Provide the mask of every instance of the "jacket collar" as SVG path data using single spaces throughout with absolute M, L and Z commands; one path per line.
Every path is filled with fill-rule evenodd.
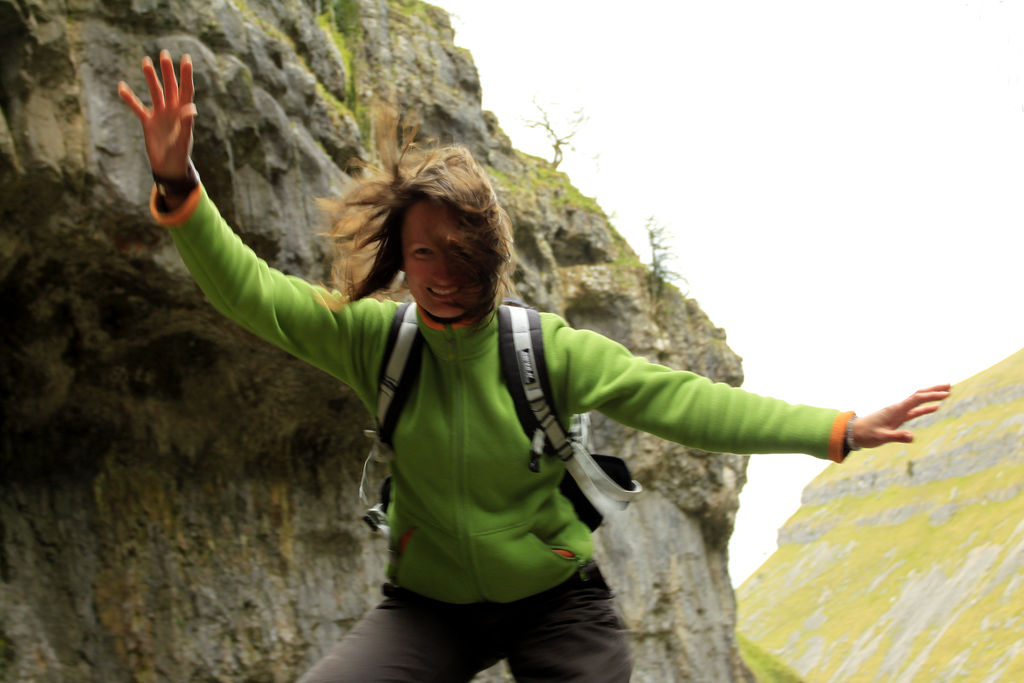
M 417 308 L 418 325 L 421 334 L 436 357 L 449 360 L 474 358 L 496 346 L 498 322 L 496 312 L 490 314 L 486 323 L 481 327 L 468 323 L 461 322 L 454 325 L 442 325 L 432 320 Z

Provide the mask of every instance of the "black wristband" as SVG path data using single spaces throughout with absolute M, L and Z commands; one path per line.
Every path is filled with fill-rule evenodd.
M 162 177 L 153 172 L 153 176 L 158 194 L 162 197 L 177 197 L 181 198 L 186 197 L 200 184 L 200 178 L 190 158 L 189 160 L 185 178 L 171 179 Z

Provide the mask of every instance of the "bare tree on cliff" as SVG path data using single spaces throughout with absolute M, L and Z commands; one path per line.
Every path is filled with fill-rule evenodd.
M 563 146 L 575 151 L 570 141 L 577 133 L 581 127 L 588 119 L 581 108 L 574 111 L 571 119 L 565 121 L 563 131 L 557 130 L 562 127 L 552 122 L 547 110 L 539 104 L 534 97 L 533 103 L 540 115 L 539 120 L 526 120 L 527 125 L 532 128 L 537 128 L 543 130 L 551 143 L 553 150 L 553 157 L 550 163 L 553 169 L 557 169 L 563 159 Z

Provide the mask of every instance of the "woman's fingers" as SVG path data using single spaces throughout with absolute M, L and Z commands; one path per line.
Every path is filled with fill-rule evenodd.
M 933 404 L 929 405 L 916 407 L 908 411 L 906 417 L 905 421 L 909 421 L 927 414 L 933 413 L 938 410 L 939 406 L 938 404 Z
M 180 91 L 179 95 L 181 104 L 187 104 L 192 102 L 194 96 L 193 75 L 193 67 L 190 55 L 186 53 L 182 55 L 180 69 Z M 194 106 L 193 108 L 193 117 L 194 115 Z
M 162 50 L 159 57 L 163 83 L 161 83 L 152 60 L 147 55 L 142 62 L 142 68 L 152 101 L 152 109 L 147 108 L 124 81 L 118 83 L 118 93 L 140 119 L 144 120 L 154 114 L 157 110 L 174 109 L 180 106 L 182 119 L 195 118 L 197 110 L 192 101 L 194 96 L 193 67 L 190 56 L 186 54 L 182 56 L 180 71 L 180 88 L 174 74 L 174 67 L 168 50 Z
M 855 421 L 853 425 L 854 443 L 864 447 L 873 447 L 892 442 L 910 443 L 913 439 L 912 431 L 899 429 L 903 424 L 916 418 L 935 412 L 940 406 L 940 402 L 950 395 L 951 385 L 943 384 L 916 391 L 904 400 Z
M 165 50 L 161 50 L 159 58 L 164 87 L 163 93 L 165 105 L 170 108 L 175 108 L 178 104 L 178 86 L 174 71 L 174 66 L 169 51 Z
M 122 81 L 118 83 L 118 92 L 120 96 L 141 121 L 145 121 L 151 114 L 150 110 L 141 102 L 127 83 Z
M 950 394 L 951 385 L 945 384 L 919 390 L 903 401 L 902 405 L 907 413 L 906 420 L 930 412 L 934 412 L 938 407 L 937 401 L 945 400 Z M 923 404 L 932 404 L 927 406 Z M 922 410 L 923 408 L 924 412 L 918 412 Z
M 916 391 L 910 398 L 914 398 L 917 397 L 924 401 L 935 400 L 941 400 L 949 395 L 951 388 L 951 384 L 942 384 Z
M 913 433 L 907 430 L 891 430 L 883 433 L 883 443 L 912 443 L 914 438 Z
M 162 89 L 152 61 L 148 56 L 143 58 L 142 63 L 143 74 L 148 86 L 154 111 L 164 108 L 164 99 Z

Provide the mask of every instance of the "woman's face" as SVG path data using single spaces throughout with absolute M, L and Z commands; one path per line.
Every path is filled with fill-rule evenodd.
M 450 238 L 457 233 L 457 213 L 452 207 L 423 200 L 414 204 L 407 210 L 402 227 L 402 243 L 403 265 L 407 285 L 417 304 L 436 318 L 457 318 L 465 313 L 465 308 L 459 303 L 473 293 L 465 279 L 453 270 L 453 263 L 450 256 Z

